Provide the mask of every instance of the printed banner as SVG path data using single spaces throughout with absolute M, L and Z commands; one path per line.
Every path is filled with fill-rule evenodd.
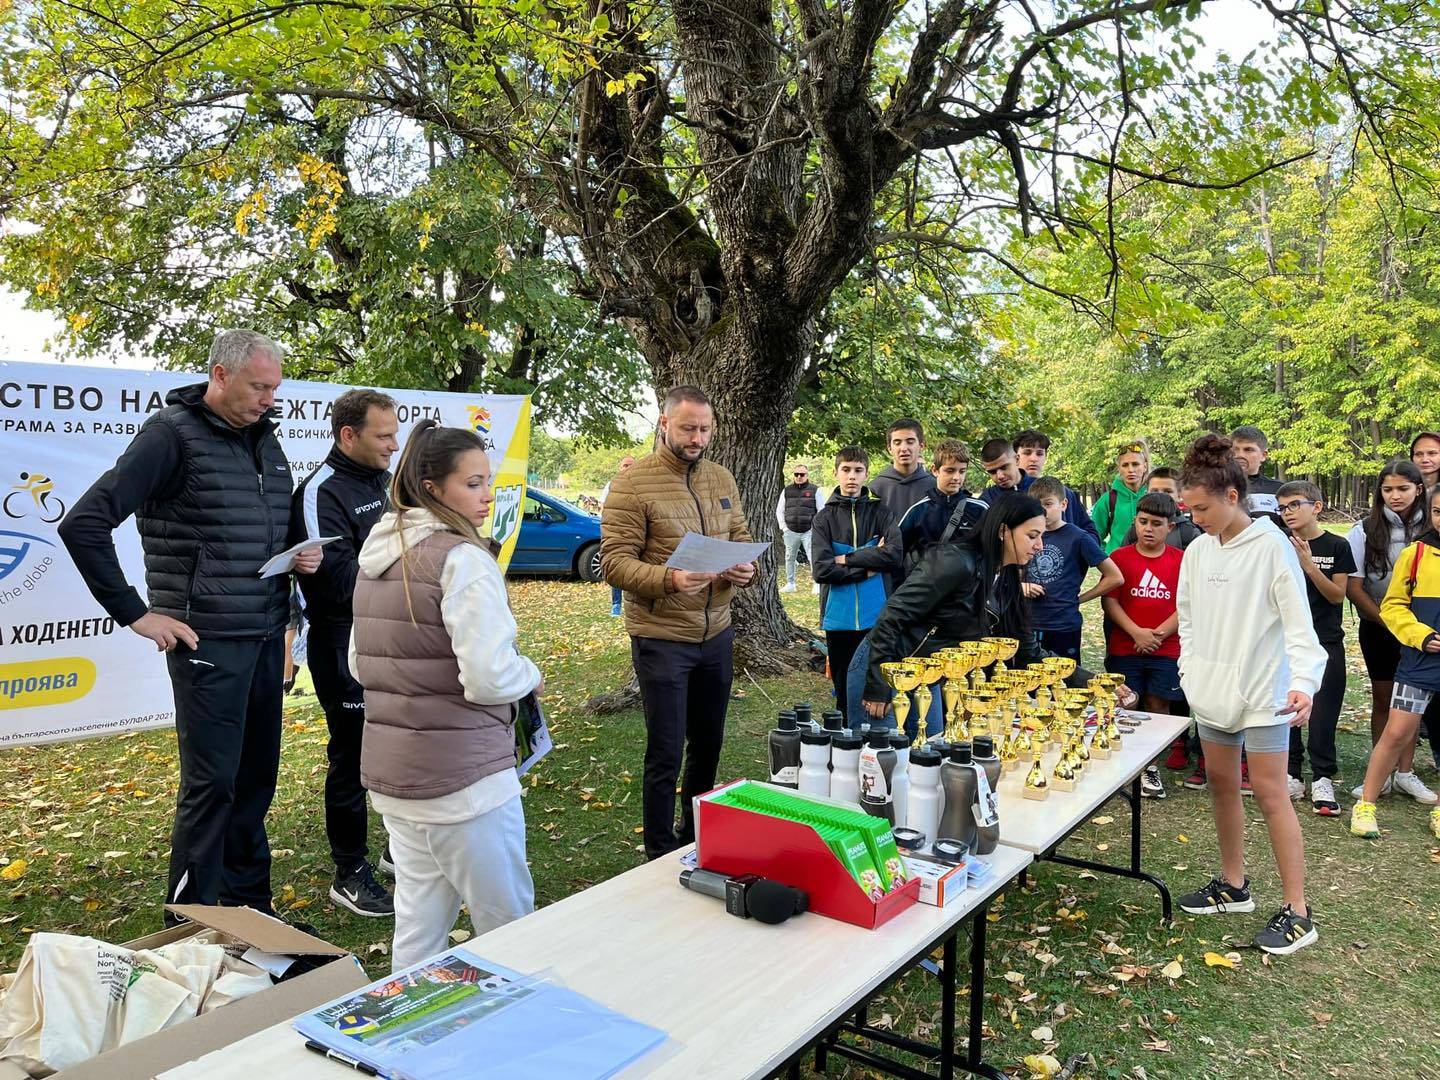
M 204 380 L 201 374 L 0 362 L 0 635 L 0 747 L 81 738 L 173 724 L 173 697 L 164 659 L 151 642 L 112 622 L 88 591 L 55 530 L 68 508 L 114 463 L 150 414 L 162 408 L 171 389 Z M 385 391 L 396 399 L 401 443 L 417 422 L 429 418 L 475 431 L 486 442 L 494 468 L 495 501 L 490 520 L 493 538 L 501 543 L 501 565 L 507 565 L 518 537 L 529 446 L 530 398 L 523 396 L 472 395 L 395 389 Z M 279 435 L 297 485 L 323 462 L 331 447 L 330 408 L 347 385 L 286 381 L 278 392 Z M 132 517 L 115 532 L 116 546 L 128 580 L 145 595 L 140 539 Z

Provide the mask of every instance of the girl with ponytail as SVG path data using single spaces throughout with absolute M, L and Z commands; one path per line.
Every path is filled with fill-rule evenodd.
M 526 863 L 525 826 L 516 767 L 515 717 L 519 708 L 533 708 L 544 683 L 536 666 L 519 652 L 502 572 L 478 531 L 493 503 L 490 467 L 483 442 L 474 433 L 426 421 L 417 426 L 404 447 L 392 482 L 391 509 L 377 523 L 360 551 L 350 657 L 352 671 L 365 689 L 366 718 L 361 757 L 361 778 L 386 826 L 396 875 L 393 968 L 397 970 L 443 950 L 462 901 L 468 908 L 476 936 L 533 911 L 533 884 Z
M 1187 548 L 1178 583 L 1181 684 L 1199 727 L 1221 855 L 1221 873 L 1202 888 L 1178 899 L 1182 909 L 1195 915 L 1254 911 L 1244 864 L 1244 814 L 1240 789 L 1242 748 L 1247 754 L 1252 788 L 1263 813 L 1284 891 L 1284 905 L 1256 936 L 1255 943 L 1267 952 L 1288 955 L 1319 938 L 1306 897 L 1303 840 L 1288 788 L 1289 727 L 1305 725 L 1328 658 L 1313 629 L 1302 570 L 1293 546 L 1268 515 L 1251 520 L 1246 501 L 1247 476 L 1228 439 L 1208 434 L 1191 445 L 1184 462 L 1180 494 L 1204 534 Z

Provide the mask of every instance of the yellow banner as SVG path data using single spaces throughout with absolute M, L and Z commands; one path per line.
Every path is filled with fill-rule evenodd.
M 491 538 L 501 545 L 498 561 L 502 570 L 507 569 L 518 539 L 526 486 L 531 420 L 531 398 L 526 396 L 521 405 L 513 434 L 507 444 L 504 459 L 495 471 L 493 479 L 494 502 L 489 520 Z M 489 416 L 485 409 L 471 407 L 471 428 L 485 434 L 477 424 L 488 424 Z

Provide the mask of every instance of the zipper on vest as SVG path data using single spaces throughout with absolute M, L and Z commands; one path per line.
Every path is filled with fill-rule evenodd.
M 263 472 L 257 472 L 257 477 L 259 489 L 259 493 L 262 497 L 265 493 Z
M 696 506 L 700 524 L 700 531 L 702 535 L 708 535 L 702 506 L 697 494 L 694 490 L 691 482 L 694 465 L 686 471 L 686 485 L 691 494 Z M 702 642 L 708 639 L 709 617 L 709 610 L 710 602 L 713 596 L 714 586 L 712 582 L 707 588 L 705 605 L 703 611 L 703 619 Z

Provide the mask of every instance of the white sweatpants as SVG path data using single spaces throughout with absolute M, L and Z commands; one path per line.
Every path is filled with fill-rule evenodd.
M 396 873 L 394 937 L 392 947 L 392 971 L 407 967 L 445 950 L 462 902 L 467 906 L 476 937 L 534 910 L 534 886 L 526 861 L 525 824 L 521 797 L 516 796 L 494 809 L 465 822 L 453 824 L 422 824 L 389 814 L 383 816 Z

